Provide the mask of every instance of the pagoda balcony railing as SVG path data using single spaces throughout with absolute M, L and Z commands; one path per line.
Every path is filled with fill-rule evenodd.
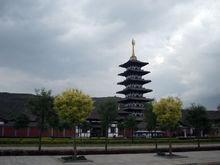
M 136 87 L 128 86 L 124 89 L 127 90 L 146 90 L 146 88 L 140 87 Z
M 141 70 L 141 67 L 133 66 L 131 66 L 126 69 L 135 70 L 139 70 L 137 71 Z
M 124 105 L 123 108 L 144 108 L 144 105 L 142 104 L 138 104 L 134 105 Z
M 132 98 L 134 97 L 139 98 L 143 98 L 143 94 L 128 94 L 127 93 L 126 98 Z
M 134 112 L 131 114 L 135 117 L 143 117 L 145 115 L 142 113 Z
M 143 79 L 142 76 L 130 75 L 126 77 L 126 79 L 130 79 L 141 80 Z
M 129 88 L 142 88 L 143 85 L 141 84 L 130 84 L 125 87 Z
M 118 101 L 119 103 L 123 103 L 124 104 L 132 102 L 136 102 L 136 101 L 141 103 L 153 101 L 153 99 L 142 97 L 132 97 L 130 98 L 123 98 Z
M 137 77 L 128 77 L 130 76 L 126 77 L 126 80 L 140 80 L 138 81 L 143 80 L 144 82 L 145 78 L 144 80 L 141 76 L 141 78 L 139 77 L 135 78 Z
M 142 96 L 143 97 L 128 97 L 122 98 L 118 101 L 127 100 L 146 100 L 146 98 Z
M 140 69 L 127 68 L 126 72 L 127 71 L 129 71 L 137 73 L 138 72 L 144 72 L 146 71 L 140 68 Z

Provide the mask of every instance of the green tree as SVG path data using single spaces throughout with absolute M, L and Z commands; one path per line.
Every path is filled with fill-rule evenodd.
M 39 137 L 39 143 L 38 150 L 41 151 L 41 143 L 42 135 L 43 131 L 47 128 L 48 124 L 48 121 L 51 115 L 52 112 L 53 114 L 53 98 L 51 95 L 51 90 L 47 90 L 44 88 L 40 89 L 36 89 L 35 91 L 36 95 L 29 100 L 28 103 L 28 108 L 35 117 L 36 115 L 36 121 L 38 122 L 38 126 L 40 130 Z
M 85 120 L 90 114 L 93 108 L 93 102 L 90 96 L 85 94 L 81 91 L 76 89 L 68 89 L 59 95 L 55 97 L 54 105 L 55 109 L 62 120 L 63 120 L 70 124 L 74 131 L 73 136 L 73 159 L 76 159 L 77 157 L 76 135 L 76 126 L 85 121 Z
M 29 123 L 29 119 L 27 115 L 23 113 L 22 113 L 18 115 L 15 120 L 14 127 L 17 129 L 22 128 L 26 128 L 27 127 Z
M 119 121 L 119 122 L 117 126 L 121 133 L 122 130 L 122 134 L 124 138 L 125 136 L 125 124 L 124 120 L 123 120 Z
M 28 116 L 26 114 L 22 113 L 18 115 L 15 120 L 14 126 L 17 132 L 17 129 L 23 128 L 27 128 L 30 121 L 29 120 Z
M 181 118 L 181 111 L 182 103 L 180 99 L 176 97 L 166 97 L 168 98 L 163 98 L 158 101 L 159 102 L 154 102 L 153 108 L 153 112 L 156 114 L 158 123 L 159 123 L 160 127 L 169 131 L 169 137 L 172 135 L 170 135 L 173 130 L 174 130 L 178 123 Z M 169 138 L 169 154 L 171 157 L 172 153 L 172 147 L 171 138 Z
M 157 125 L 156 121 L 157 121 L 156 119 L 156 115 L 153 111 L 153 105 L 152 103 L 148 103 L 145 105 L 144 118 L 144 119 L 146 123 L 146 129 L 151 132 L 151 137 L 152 135 L 152 131 L 156 129 L 156 123 Z
M 105 150 L 107 153 L 108 137 L 108 129 L 111 125 L 116 119 L 118 115 L 117 108 L 117 103 L 115 99 L 109 98 L 104 101 L 105 102 L 100 103 L 98 107 L 97 108 L 99 115 L 100 115 L 101 123 L 102 128 L 105 135 Z
M 146 103 L 145 105 L 144 118 L 144 119 L 146 123 L 146 128 L 150 133 L 152 138 L 153 138 L 152 131 L 154 130 L 156 134 L 157 122 L 156 114 L 153 111 L 153 105 L 151 101 L 150 103 Z M 158 147 L 156 146 L 158 146 L 157 143 L 157 139 L 155 136 L 155 148 L 157 152 Z
M 127 117 L 129 118 L 125 119 L 125 123 L 123 124 L 125 124 L 125 128 L 132 130 L 131 131 L 131 136 L 132 144 L 134 142 L 134 138 L 133 133 L 134 135 L 134 131 L 137 127 L 137 123 L 136 120 L 134 116 L 129 116 Z
M 202 132 L 203 130 L 208 128 L 209 126 L 209 120 L 208 120 L 206 108 L 204 106 L 192 104 L 188 109 L 188 112 L 186 116 L 186 120 L 190 126 L 194 128 L 195 129 L 196 137 L 197 135 L 198 148 L 200 148 L 200 141 L 199 139 L 201 134 L 201 130 Z

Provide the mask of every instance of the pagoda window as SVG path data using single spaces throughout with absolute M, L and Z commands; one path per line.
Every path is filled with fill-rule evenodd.
M 135 66 L 131 66 L 129 67 L 128 68 L 128 69 L 135 70 L 140 70 L 142 68 Z

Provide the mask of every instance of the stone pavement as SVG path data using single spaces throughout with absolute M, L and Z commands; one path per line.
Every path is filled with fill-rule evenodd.
M 82 163 L 66 163 L 66 165 L 72 165 L 70 164 L 79 165 L 176 165 L 191 164 L 195 165 L 195 163 L 206 163 L 205 165 L 209 165 L 207 163 L 216 162 L 215 163 L 215 165 L 219 164 L 220 165 L 220 151 L 202 151 L 198 152 L 181 152 L 177 153 L 178 155 L 185 156 L 185 158 L 175 158 L 171 159 L 159 157 L 154 154 L 134 154 L 102 155 L 86 155 L 87 159 L 91 160 L 94 162 Z M 64 164 L 59 160 L 60 156 L 1 156 L 0 159 L 0 165 L 60 165 Z

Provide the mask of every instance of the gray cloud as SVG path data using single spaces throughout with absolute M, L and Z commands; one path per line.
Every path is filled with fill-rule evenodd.
M 153 72 L 145 77 L 151 79 L 152 83 L 146 86 L 155 90 L 147 96 L 159 99 L 161 97 L 171 95 L 181 97 L 186 108 L 192 102 L 203 104 L 210 109 L 215 109 L 220 102 L 220 73 L 219 69 L 220 53 L 219 45 L 220 41 L 219 19 L 220 15 L 219 9 L 220 3 L 216 1 L 171 1 L 129 1 L 121 0 L 116 2 L 99 0 L 91 1 L 86 0 L 75 2 L 67 0 L 63 1 L 45 1 L 41 0 L 33 1 L 25 1 L 27 0 L 15 1 L 0 1 L 0 90 L 12 92 L 33 92 L 35 88 L 45 87 L 53 90 L 55 94 L 66 88 L 73 87 L 79 88 L 87 92 L 93 96 L 98 96 L 115 95 L 116 91 L 123 88 L 115 84 L 123 79 L 116 75 L 124 70 L 117 66 L 129 59 L 130 54 L 130 41 L 133 36 L 136 40 L 136 52 L 138 59 L 150 62 L 150 65 L 144 68 Z

